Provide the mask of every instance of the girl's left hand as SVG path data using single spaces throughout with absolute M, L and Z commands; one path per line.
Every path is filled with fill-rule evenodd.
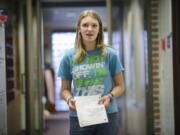
M 106 95 L 100 99 L 98 103 L 101 104 L 105 104 L 103 105 L 107 108 L 111 102 L 111 100 L 110 95 Z

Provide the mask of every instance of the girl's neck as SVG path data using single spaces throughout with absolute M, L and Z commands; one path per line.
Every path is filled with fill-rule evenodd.
M 85 47 L 85 50 L 88 51 L 92 50 L 96 48 L 96 44 L 93 42 L 87 42 L 89 43 L 84 43 Z

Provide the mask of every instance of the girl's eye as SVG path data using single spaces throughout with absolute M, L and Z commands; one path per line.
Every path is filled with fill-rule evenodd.
M 83 26 L 81 27 L 85 27 L 85 28 L 89 27 L 89 26 L 93 28 L 97 28 L 99 26 L 96 24 L 92 24 L 85 23 L 81 25 Z
M 81 26 L 85 27 L 88 27 L 88 24 L 84 24 Z
M 93 24 L 92 27 L 95 28 L 98 26 L 95 24 Z

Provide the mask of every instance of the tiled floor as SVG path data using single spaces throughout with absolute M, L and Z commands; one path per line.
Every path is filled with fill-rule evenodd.
M 69 135 L 69 119 L 68 112 L 58 112 L 58 113 L 47 115 L 49 116 L 45 116 L 45 128 L 44 135 Z

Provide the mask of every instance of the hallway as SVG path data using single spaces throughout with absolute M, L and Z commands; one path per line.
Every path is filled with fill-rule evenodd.
M 55 113 L 47 115 L 44 116 L 45 126 L 44 124 L 45 129 L 44 127 L 44 131 L 43 135 L 69 135 L 69 116 L 68 112 L 58 112 L 56 113 Z M 121 130 L 118 135 L 128 135 L 128 134 Z
M 60 95 L 61 89 L 61 79 L 57 76 L 60 62 L 62 58 L 70 48 L 74 47 L 74 40 L 76 33 L 76 25 L 79 14 L 84 10 L 88 9 L 92 9 L 98 12 L 102 18 L 103 22 L 104 38 L 104 44 L 112 46 L 120 59 L 124 68 L 125 91 L 124 94 L 116 98 L 119 114 L 119 122 L 122 126 L 122 132 L 118 135 L 180 135 L 180 60 L 180 37 L 180 19 L 179 15 L 180 5 L 178 0 L 0 0 L 0 98 L 0 135 L 17 135 L 21 134 L 32 135 L 69 135 L 69 117 L 67 104 Z M 54 92 L 46 91 L 44 73 L 46 63 L 50 64 L 54 71 L 51 86 L 55 87 Z M 46 102 L 43 98 L 47 98 L 48 92 L 55 101 L 53 104 L 58 112 L 50 115 L 45 115 L 43 112 Z
M 51 114 L 46 116 L 46 115 L 44 116 L 45 122 L 45 130 L 43 135 L 69 135 L 69 119 L 68 112 L 56 112 L 58 113 Z

